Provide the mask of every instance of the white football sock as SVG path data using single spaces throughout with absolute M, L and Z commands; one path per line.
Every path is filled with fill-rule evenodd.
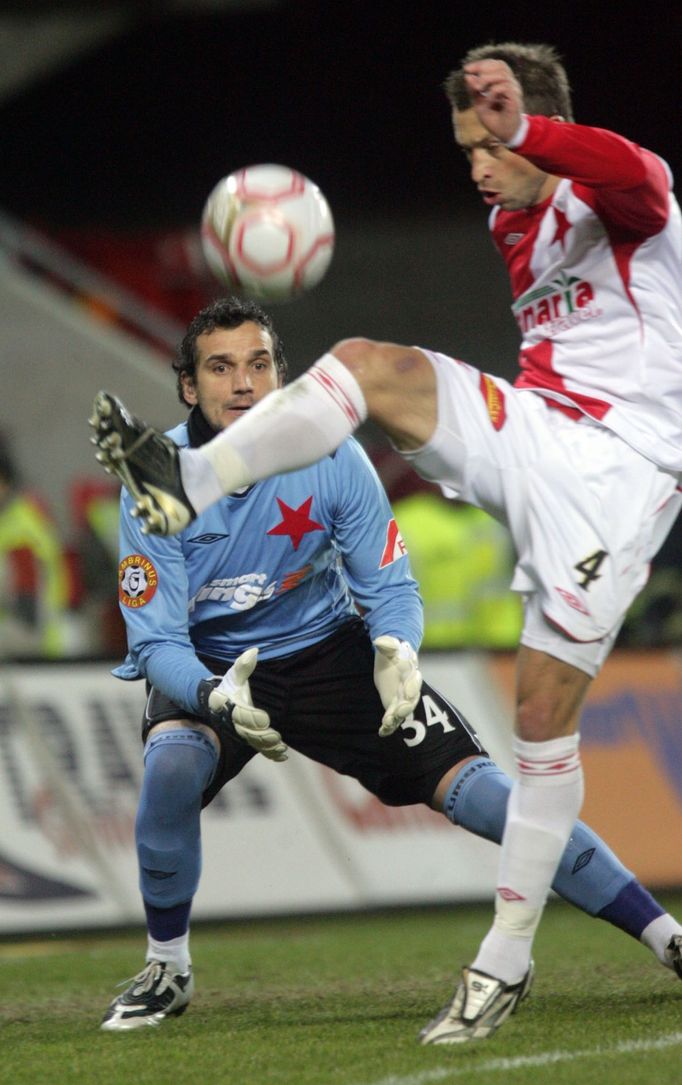
M 179 455 L 180 470 L 183 487 L 196 512 L 200 513 L 225 495 L 223 487 L 214 469 L 200 453 L 201 449 L 179 448 Z M 229 450 L 223 454 L 227 455 Z
M 682 926 L 668 913 L 658 917 L 646 926 L 640 935 L 640 941 L 651 950 L 662 964 L 671 967 L 670 961 L 666 959 L 665 950 L 673 935 L 682 934 Z
M 367 406 L 360 386 L 350 370 L 332 354 L 327 353 L 305 373 L 287 386 L 268 395 L 240 419 L 199 449 L 180 451 L 180 469 L 184 488 L 197 514 L 222 496 L 269 476 L 298 469 L 316 462 L 335 450 L 367 418 Z
M 191 959 L 189 949 L 189 931 L 185 934 L 167 941 L 157 941 L 148 934 L 147 945 L 147 962 L 151 959 L 172 963 L 180 973 L 187 972 L 191 964 Z
M 482 943 L 472 967 L 496 977 L 509 984 L 519 981 L 528 970 L 534 934 L 540 919 L 551 884 L 583 801 L 583 777 L 578 748 L 580 737 L 576 734 L 544 742 L 532 743 L 514 738 L 513 745 L 519 776 L 510 793 L 499 867 L 494 924 Z

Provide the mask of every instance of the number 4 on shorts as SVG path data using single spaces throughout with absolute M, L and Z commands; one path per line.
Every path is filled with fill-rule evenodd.
M 602 549 L 596 551 L 576 564 L 574 568 L 583 575 L 583 579 L 579 582 L 579 586 L 587 591 L 592 582 L 599 578 L 599 570 L 604 560 L 607 556 L 607 551 Z

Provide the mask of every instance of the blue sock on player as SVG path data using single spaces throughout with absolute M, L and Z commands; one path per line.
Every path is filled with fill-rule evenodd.
M 145 750 L 145 770 L 135 829 L 140 875 L 140 887 L 147 915 L 149 934 L 158 941 L 168 941 L 182 935 L 188 927 L 191 902 L 198 885 L 201 867 L 200 819 L 202 796 L 214 773 L 218 758 L 217 750 L 207 736 L 191 727 L 159 733 L 148 741 Z
M 148 933 L 156 941 L 165 943 L 182 937 L 188 930 L 192 899 L 166 908 L 161 908 L 144 901 Z
M 577 820 L 563 855 L 552 885 L 555 892 L 590 915 L 601 917 L 637 939 L 652 921 L 665 914 L 661 907 L 597 834 L 582 822 Z M 450 785 L 443 804 L 443 812 L 449 820 L 479 836 L 497 843 L 501 841 L 505 823 L 507 803 L 513 781 L 493 762 L 483 757 L 464 765 Z

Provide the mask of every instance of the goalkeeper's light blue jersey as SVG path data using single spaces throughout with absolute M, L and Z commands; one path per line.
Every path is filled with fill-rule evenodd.
M 360 612 L 372 637 L 390 633 L 419 649 L 423 630 L 421 602 L 403 542 L 379 478 L 360 445 L 350 437 L 334 454 L 307 468 L 269 478 L 214 504 L 176 537 L 145 536 L 131 513 L 133 503 L 124 489 L 121 498 L 119 599 L 127 630 L 129 655 L 113 673 L 124 680 L 144 677 L 188 711 L 197 711 L 196 691 L 199 681 L 212 673 L 197 659 L 197 653 L 228 663 L 249 647 L 258 647 L 260 660 L 288 655 L 322 640 Z M 188 445 L 187 422 L 168 432 L 179 446 Z

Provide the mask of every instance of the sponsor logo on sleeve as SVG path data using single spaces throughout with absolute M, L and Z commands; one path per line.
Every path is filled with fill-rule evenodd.
M 396 522 L 394 518 L 391 518 L 387 526 L 385 543 L 379 566 L 380 569 L 386 567 L 407 554 L 407 549 Z
M 140 554 L 132 554 L 125 557 L 119 565 L 119 599 L 122 605 L 131 608 L 141 608 L 148 604 L 156 593 L 158 582 L 158 575 L 154 565 L 149 559 Z
M 494 429 L 497 431 L 501 430 L 506 420 L 506 407 L 504 394 L 493 379 L 485 373 L 481 373 L 480 380 L 480 388 Z

